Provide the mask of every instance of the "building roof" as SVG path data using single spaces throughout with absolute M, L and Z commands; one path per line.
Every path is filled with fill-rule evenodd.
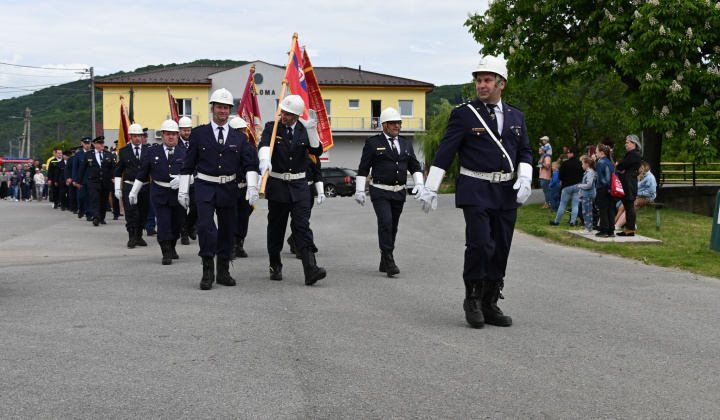
M 208 78 L 212 74 L 228 70 L 234 68 L 233 66 L 181 66 L 172 68 L 155 70 L 144 72 L 130 73 L 99 79 L 95 80 L 97 84 L 199 84 L 204 84 L 211 85 L 212 81 Z
M 211 85 L 210 75 L 235 68 L 226 66 L 181 66 L 172 68 L 135 73 L 130 73 L 101 79 L 97 79 L 96 83 L 101 85 L 108 84 L 203 84 Z M 418 87 L 430 89 L 434 88 L 433 84 L 405 78 L 367 71 L 360 68 L 338 67 L 319 67 L 313 67 L 320 86 L 365 86 L 388 87 Z M 281 69 L 281 66 L 275 66 Z

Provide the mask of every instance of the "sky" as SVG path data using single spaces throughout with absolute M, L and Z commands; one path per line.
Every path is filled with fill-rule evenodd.
M 150 65 L 190 62 L 197 59 L 259 60 L 284 66 L 294 31 L 298 33 L 300 44 L 306 46 L 314 66 L 345 66 L 412 79 L 439 85 L 467 83 L 478 60 L 480 46 L 463 25 L 470 13 L 485 13 L 488 1 L 468 1 L 352 0 L 260 1 L 214 2 L 203 0 L 148 1 L 124 0 L 107 0 L 61 2 L 46 0 L 0 0 L 0 10 L 3 17 L 3 37 L 0 48 L 0 65 L 0 99 L 24 95 L 44 86 L 74 81 L 87 76 L 77 73 L 92 66 L 97 77 Z

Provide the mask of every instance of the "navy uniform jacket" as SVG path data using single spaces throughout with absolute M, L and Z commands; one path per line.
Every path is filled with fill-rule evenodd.
M 224 144 L 220 145 L 216 139 L 211 124 L 206 124 L 194 128 L 191 133 L 189 146 L 183 167 L 180 173 L 184 175 L 190 175 L 195 172 L 211 176 L 224 176 L 236 174 L 237 178 L 224 184 L 215 183 L 195 178 L 195 193 L 196 201 L 211 201 L 214 195 L 218 206 L 229 207 L 236 205 L 238 190 L 237 184 L 239 179 L 243 179 L 248 171 L 259 172 L 257 160 L 257 152 L 249 142 L 246 135 L 225 125 L 224 136 Z
M 124 181 L 134 182 L 140 169 L 141 169 L 142 161 L 147 155 L 148 151 L 148 145 L 140 145 L 140 161 L 135 156 L 134 147 L 131 143 L 120 149 L 118 154 L 119 158 L 115 170 L 114 177 L 122 177 Z
M 63 173 L 64 180 L 67 180 L 68 178 L 72 178 L 72 170 L 74 165 L 75 155 L 69 157 L 66 163 L 64 170 L 64 175 Z
M 319 158 L 314 156 L 311 158 L 310 154 L 308 154 L 306 160 L 307 168 L 306 175 L 306 179 L 309 183 L 311 181 L 315 183 L 319 182 L 323 182 L 323 178 L 321 168 L 321 162 Z M 310 187 L 314 188 L 314 184 Z M 315 161 L 312 160 L 315 159 Z
M 87 173 L 88 179 L 88 188 L 99 189 L 103 186 L 109 190 L 114 190 L 113 176 L 115 164 L 116 164 L 115 159 L 111 153 L 107 151 L 103 151 L 103 159 L 102 166 L 99 165 L 95 157 L 95 150 L 91 150 L 85 154 L 81 165 L 78 172 L 78 179 L 82 179 Z
M 319 157 L 323 152 L 322 144 L 314 148 L 310 146 L 307 132 L 304 126 L 298 122 L 295 126 L 292 141 L 288 135 L 287 128 L 282 124 L 278 125 L 273 152 L 271 157 L 272 171 L 278 173 L 288 173 L 295 174 L 307 172 L 307 154 L 309 153 Z M 266 185 L 265 196 L 268 200 L 288 203 L 309 200 L 309 192 L 306 178 L 286 181 L 268 176 Z M 258 148 L 269 147 L 273 130 L 274 122 L 267 122 Z
M 158 181 L 168 183 L 172 180 L 171 175 L 179 175 L 185 161 L 186 155 L 186 149 L 182 147 L 173 147 L 173 154 L 169 159 L 166 157 L 164 144 L 162 147 L 156 147 L 148 148 L 142 157 L 142 162 L 141 169 L 137 172 L 136 179 L 142 182 L 148 182 L 151 176 L 154 181 Z M 151 200 L 153 204 L 171 206 L 178 206 L 178 190 L 173 190 L 169 187 L 165 187 L 152 182 L 150 189 Z
M 511 168 L 507 158 L 472 111 L 468 108 L 467 104 L 473 106 L 489 126 L 491 119 L 487 107 L 477 98 L 476 100 L 458 105 L 451 113 L 446 131 L 437 151 L 432 165 L 447 171 L 457 153 L 461 167 L 480 172 L 494 172 L 511 173 Z M 513 189 L 515 179 L 495 184 L 488 181 L 466 176 L 461 174 L 457 182 L 456 197 L 456 207 L 477 205 L 490 209 L 514 209 L 521 205 L 516 201 L 517 191 Z M 502 101 L 504 121 L 501 135 L 495 134 L 509 155 L 516 171 L 520 163 L 533 164 L 532 152 L 529 143 L 524 113 Z
M 253 167 L 259 167 L 259 159 L 258 155 L 257 150 L 251 143 L 250 145 L 252 150 L 254 150 L 253 156 Z M 242 188 L 238 188 L 238 192 L 237 199 L 245 199 L 247 190 L 247 186 Z M 246 178 L 246 174 L 244 171 L 238 179 L 238 183 L 247 182 Z
M 372 169 L 372 183 L 394 186 L 405 185 L 407 181 L 407 172 L 413 173 L 421 171 L 420 165 L 415 155 L 411 141 L 401 136 L 397 137 L 400 149 L 397 160 L 393 157 L 390 144 L 384 132 L 366 139 L 358 171 L 358 176 L 368 176 Z M 405 189 L 395 192 L 384 190 L 370 186 L 371 198 L 376 197 L 405 201 L 406 193 Z
M 72 170 L 72 181 L 79 183 L 86 186 L 88 181 L 87 172 L 83 178 L 79 180 L 78 177 L 79 170 L 83 163 L 85 156 L 86 152 L 83 150 L 79 150 L 76 154 L 74 158 Z

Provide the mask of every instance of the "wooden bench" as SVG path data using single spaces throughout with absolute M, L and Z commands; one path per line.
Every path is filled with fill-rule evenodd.
M 660 203 L 651 201 L 646 204 L 646 207 L 651 207 L 655 208 L 656 212 L 656 230 L 659 230 L 661 221 L 660 216 L 660 210 L 667 207 L 667 204 L 663 203 Z

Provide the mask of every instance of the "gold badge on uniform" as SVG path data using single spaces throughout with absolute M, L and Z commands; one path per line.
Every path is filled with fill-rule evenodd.
M 473 131 L 479 131 L 484 132 L 485 130 L 485 128 L 472 128 Z
M 384 147 L 380 148 L 379 146 L 377 149 L 378 151 L 382 150 L 386 150 L 386 148 Z

